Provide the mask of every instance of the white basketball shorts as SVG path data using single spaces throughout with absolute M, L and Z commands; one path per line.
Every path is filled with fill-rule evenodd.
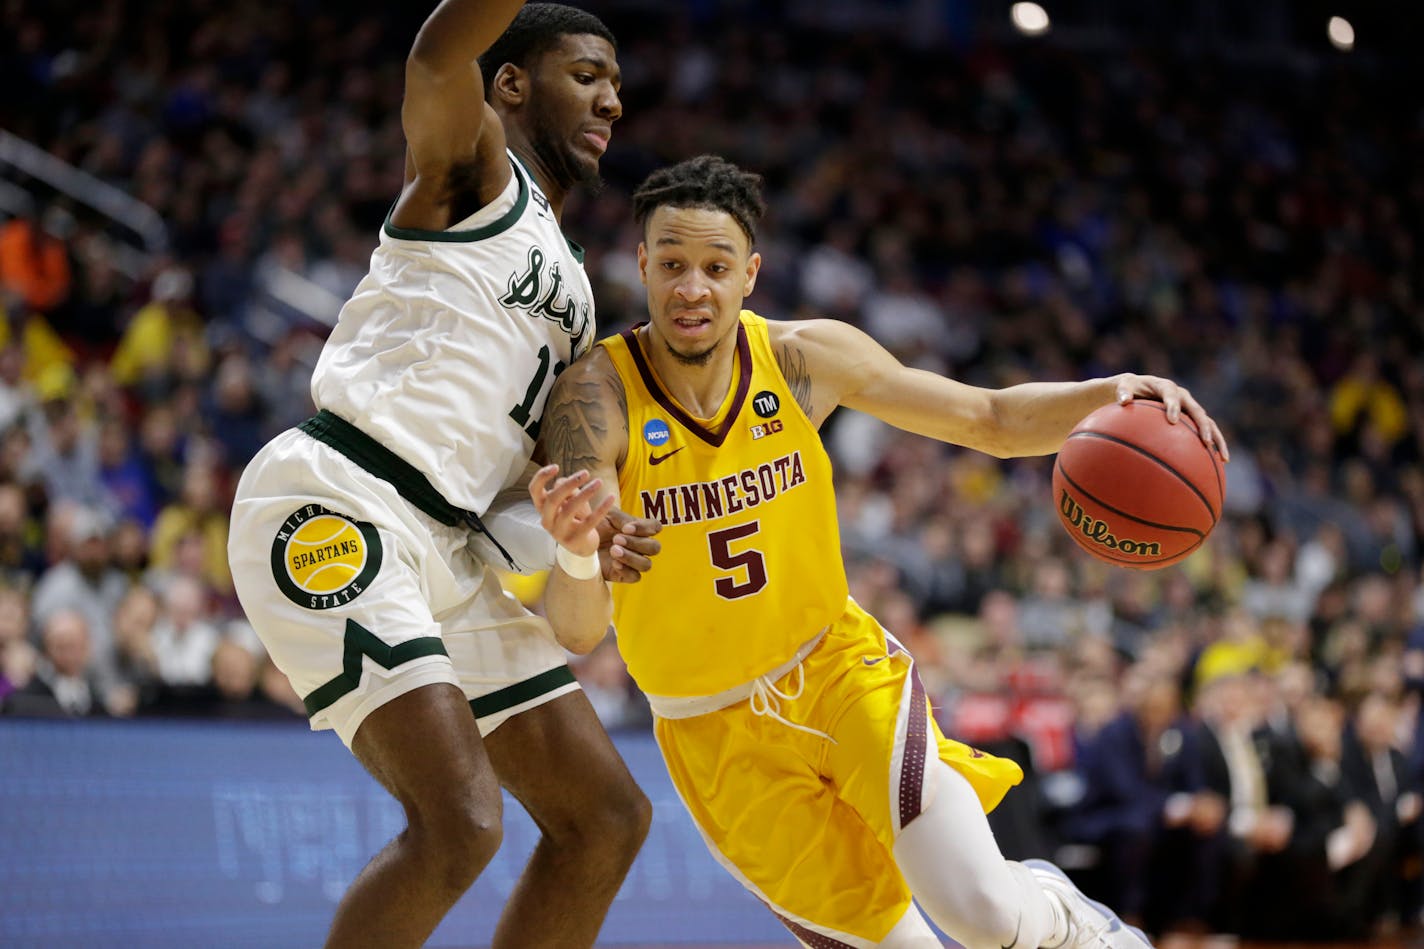
M 366 715 L 400 695 L 429 683 L 449 682 L 464 690 L 483 736 L 514 715 L 579 688 L 548 625 L 501 588 L 497 575 L 467 551 L 468 528 L 444 523 L 407 501 L 390 470 L 363 458 L 381 477 L 304 431 L 295 428 L 273 439 L 249 464 L 240 480 L 232 513 L 229 555 L 238 596 L 249 619 L 274 661 L 304 700 L 313 729 L 334 728 L 348 748 Z

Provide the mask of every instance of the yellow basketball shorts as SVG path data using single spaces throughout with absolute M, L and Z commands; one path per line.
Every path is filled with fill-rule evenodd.
M 1023 775 L 1015 762 L 988 755 L 943 736 L 932 716 L 911 656 L 853 601 L 797 670 L 792 670 L 775 685 L 784 696 L 775 700 L 783 721 L 755 712 L 747 699 L 717 711 L 682 719 L 658 718 L 655 733 L 674 784 L 715 858 L 808 946 L 875 946 L 911 908 L 912 895 L 891 855 L 898 832 L 926 808 L 934 793 L 934 770 L 925 766 L 934 754 L 969 780 L 987 813 Z M 786 722 L 824 733 L 830 739 L 791 727 Z

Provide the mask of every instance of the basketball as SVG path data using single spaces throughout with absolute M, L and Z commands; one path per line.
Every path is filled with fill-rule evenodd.
M 1061 523 L 1080 547 L 1105 562 L 1138 569 L 1158 569 L 1180 561 L 1200 547 L 1221 516 L 1225 487 L 1224 469 L 1215 449 L 1203 444 L 1196 425 L 1184 412 L 1176 424 L 1168 423 L 1163 403 L 1136 399 L 1123 405 L 1113 404 L 1094 411 L 1074 428 L 1057 455 L 1052 481 L 1054 502 Z

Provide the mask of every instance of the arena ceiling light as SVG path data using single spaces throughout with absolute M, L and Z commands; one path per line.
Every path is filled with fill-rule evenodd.
M 1050 27 L 1050 19 L 1045 9 L 1037 3 L 1026 0 L 1022 0 L 1013 4 L 1010 10 L 1011 20 L 1014 26 L 1020 33 L 1031 36 L 1036 36 L 1046 33 Z
M 1353 49 L 1355 42 L 1355 31 L 1353 25 L 1343 17 L 1337 16 L 1331 16 L 1327 26 L 1327 35 L 1330 42 L 1336 49 L 1347 52 Z

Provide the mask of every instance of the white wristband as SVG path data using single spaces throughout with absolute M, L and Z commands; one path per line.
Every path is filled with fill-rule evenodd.
M 568 550 L 561 545 L 556 545 L 555 558 L 557 564 L 570 577 L 577 580 L 586 580 L 595 578 L 601 574 L 601 566 L 597 554 L 587 555 L 577 555 Z

